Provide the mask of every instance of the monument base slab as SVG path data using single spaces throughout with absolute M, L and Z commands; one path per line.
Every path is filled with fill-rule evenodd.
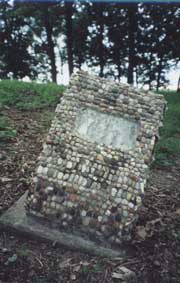
M 26 192 L 21 198 L 0 217 L 0 228 L 6 231 L 10 231 L 14 232 L 18 234 L 24 235 L 41 240 L 44 240 L 50 242 L 56 242 L 56 244 L 66 247 L 72 250 L 81 250 L 88 253 L 104 257 L 117 258 L 121 258 L 125 259 L 129 257 L 130 253 L 127 248 L 122 247 L 117 250 L 100 246 L 95 243 L 94 242 L 72 234 L 64 232 L 62 232 L 57 229 L 50 227 L 44 223 L 42 223 L 33 217 L 27 215 L 25 210 L 24 205 L 27 195 Z

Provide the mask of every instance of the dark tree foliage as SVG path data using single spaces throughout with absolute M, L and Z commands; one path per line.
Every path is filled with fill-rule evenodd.
M 41 3 L 36 2 L 28 3 L 15 2 L 13 7 L 2 1 L 0 7 L 0 78 L 23 78 L 27 76 L 33 79 L 41 76 L 45 79 L 50 79 L 56 83 L 60 63 L 62 68 L 63 64 L 67 63 L 69 68 L 69 74 L 71 74 L 77 69 L 85 68 L 84 66 L 91 68 L 101 76 L 110 77 L 119 80 L 126 78 L 129 84 L 141 84 L 148 85 L 150 89 L 156 87 L 157 90 L 168 82 L 167 73 L 169 69 L 177 65 L 180 60 L 180 5 L 140 4 L 91 3 L 90 1 L 84 3 L 77 1 L 71 2 L 53 1 Z
M 119 6 L 121 5 L 115 4 L 117 5 L 111 5 L 111 7 L 109 7 L 108 24 L 108 31 L 107 35 L 109 40 L 109 48 L 108 46 L 109 53 L 108 51 L 109 64 L 115 66 L 114 70 L 109 73 L 112 75 L 120 81 L 122 77 L 127 75 L 127 70 L 126 66 L 128 63 L 127 53 L 128 45 L 128 35 L 127 30 L 128 32 L 127 10 L 124 6 L 124 5 Z
M 13 78 L 20 79 L 26 76 L 30 77 L 32 79 L 37 76 L 37 70 L 36 68 L 37 62 L 32 50 L 30 48 L 33 41 L 33 36 L 32 32 L 29 28 L 29 18 L 25 18 L 21 13 L 20 9 L 16 6 L 12 8 L 11 6 L 4 2 L 5 3 L 0 3 L 0 16 L 1 20 L 0 39 L 0 78 Z
M 72 74 L 74 69 L 73 54 L 73 40 L 74 36 L 73 31 L 73 19 L 72 19 L 74 7 L 72 2 L 67 2 L 63 5 L 65 5 L 65 26 L 66 44 L 67 48 L 68 62 L 69 72 L 70 76 Z
M 99 74 L 101 77 L 105 76 L 105 68 L 107 64 L 108 56 L 108 47 L 106 43 L 107 25 L 107 21 L 108 13 L 107 9 L 108 5 L 107 4 L 95 3 L 91 4 L 93 5 L 89 5 L 87 12 L 89 23 L 88 32 L 89 30 L 88 43 L 88 65 L 91 67 L 97 67 Z
M 85 5 L 77 5 L 76 8 L 76 15 L 73 21 L 73 47 L 74 63 L 74 67 L 81 69 L 83 64 L 88 62 L 87 61 L 89 52 L 89 44 L 88 40 L 89 32 L 88 28 L 90 25 L 88 14 L 88 5 L 84 4 Z
M 170 68 L 178 63 L 180 59 L 180 46 L 178 43 L 180 40 L 180 11 L 177 6 L 169 5 L 157 5 L 145 6 L 145 4 L 142 8 L 143 14 L 140 18 L 141 36 L 140 35 L 141 40 L 139 44 L 139 55 L 140 57 L 138 71 L 138 76 L 141 82 L 148 84 L 150 89 L 152 88 L 152 84 L 155 82 L 157 90 L 166 83 L 168 82 L 165 74 Z
M 133 84 L 134 82 L 134 74 L 135 62 L 135 58 L 137 50 L 136 51 L 137 39 L 136 41 L 137 33 L 137 28 L 138 30 L 137 23 L 137 4 L 133 5 L 129 5 L 129 6 L 127 9 L 128 30 L 128 69 L 127 80 L 129 84 Z
M 64 10 L 62 6 L 58 4 L 46 2 L 42 4 L 36 3 L 30 3 L 28 6 L 24 5 L 27 13 L 27 17 L 33 18 L 34 24 L 29 28 L 32 28 L 34 35 L 36 39 L 36 43 L 35 47 L 37 56 L 41 53 L 41 57 L 46 65 L 46 71 L 50 71 L 52 81 L 57 83 L 57 72 L 56 59 L 55 48 L 57 45 L 57 39 L 62 31 L 62 15 L 64 15 Z

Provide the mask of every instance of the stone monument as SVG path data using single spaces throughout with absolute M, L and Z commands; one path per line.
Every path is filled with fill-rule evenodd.
M 130 238 L 132 226 L 137 219 L 138 209 L 141 205 L 148 176 L 149 165 L 151 164 L 155 142 L 158 135 L 159 128 L 162 124 L 165 107 L 165 101 L 162 95 L 147 92 L 91 75 L 85 72 L 80 71 L 72 76 L 69 86 L 65 92 L 60 104 L 57 105 L 56 112 L 41 154 L 38 159 L 38 163 L 32 187 L 29 192 L 26 203 L 26 210 L 28 214 L 47 221 L 51 225 L 59 229 L 108 246 L 115 244 L 121 244 L 122 240 Z

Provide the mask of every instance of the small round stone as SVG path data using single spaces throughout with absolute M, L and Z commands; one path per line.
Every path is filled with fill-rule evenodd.
M 112 214 L 113 213 L 116 213 L 117 209 L 116 205 L 115 207 L 114 205 L 111 209 Z
M 117 189 L 116 188 L 112 188 L 111 193 L 112 196 L 114 197 L 117 193 Z
M 68 161 L 67 164 L 67 168 L 70 169 L 73 167 L 73 163 L 70 161 Z
M 134 204 L 131 202 L 130 201 L 128 205 L 130 209 L 134 209 Z
M 115 219 L 117 222 L 120 222 L 122 218 L 121 214 L 117 213 L 119 214 L 116 214 Z
M 123 217 L 127 218 L 128 217 L 128 213 L 125 209 L 123 212 Z
M 131 193 L 127 193 L 127 200 L 130 201 L 132 197 L 132 194 Z
M 60 157 L 58 160 L 58 165 L 61 165 L 62 163 L 62 159 Z
M 54 170 L 51 168 L 50 167 L 47 173 L 48 177 L 52 177 L 54 173 Z
M 61 173 L 60 171 L 58 174 L 58 179 L 62 179 L 63 175 L 62 171 Z
M 96 157 L 96 159 L 100 161 L 104 161 L 104 159 L 102 155 L 100 154 L 99 153 Z
M 53 192 L 54 188 L 50 186 L 49 185 L 46 189 L 47 192 L 50 193 L 48 192 Z
M 120 198 L 115 198 L 115 200 L 114 201 L 118 204 L 122 203 L 122 199 Z
M 43 167 L 43 171 L 42 174 L 45 175 L 47 174 L 48 170 L 48 168 L 47 167 Z
M 142 203 L 142 201 L 141 197 L 137 196 L 136 201 L 138 205 Z
M 43 172 L 43 167 L 41 166 L 39 166 L 37 170 L 37 174 L 42 174 Z
M 87 215 L 86 211 L 84 210 L 81 211 L 81 216 L 84 217 Z
M 109 210 L 108 209 L 105 213 L 106 216 L 110 216 L 111 215 L 111 211 Z
M 103 218 L 102 216 L 98 216 L 98 221 L 101 222 Z
M 82 222 L 84 226 L 88 226 L 90 222 L 90 219 L 92 218 L 88 217 L 84 217 L 82 221 Z

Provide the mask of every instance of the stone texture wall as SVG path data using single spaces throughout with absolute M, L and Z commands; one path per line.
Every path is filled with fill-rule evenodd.
M 60 229 L 79 234 L 99 242 L 120 244 L 123 238 L 127 239 L 130 235 L 130 230 L 137 216 L 138 209 L 141 204 L 148 175 L 148 169 L 152 159 L 152 153 L 159 128 L 162 124 L 165 102 L 163 96 L 135 89 L 129 86 L 116 83 L 95 76 L 91 76 L 82 71 L 72 76 L 69 87 L 63 97 L 61 103 L 57 105 L 55 116 L 41 154 L 38 159 L 37 169 L 31 190 L 28 195 L 26 206 L 28 213 L 50 221 L 51 225 L 56 226 Z M 102 137 L 102 143 L 97 142 L 83 136 L 78 129 L 79 117 L 81 111 L 94 110 L 97 116 L 99 112 L 130 121 L 138 126 L 133 147 L 123 147 L 118 148 L 111 145 L 105 145 Z

